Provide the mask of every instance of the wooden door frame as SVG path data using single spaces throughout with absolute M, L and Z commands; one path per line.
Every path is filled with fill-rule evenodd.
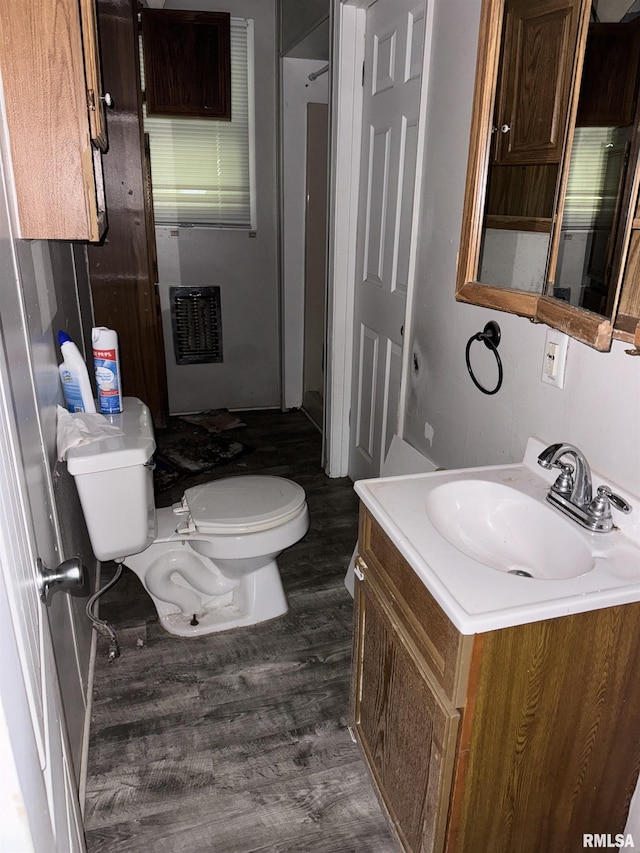
M 348 473 L 353 356 L 355 283 L 363 102 L 362 76 L 365 51 L 366 10 L 376 0 L 332 0 L 331 48 L 330 131 L 329 244 L 327 272 L 327 302 L 326 335 L 327 368 L 325 379 L 322 465 L 328 477 L 345 477 Z M 402 437 L 410 361 L 411 322 L 419 227 L 419 218 L 427 117 L 428 75 L 430 64 L 434 0 L 416 0 L 416 6 L 424 2 L 424 45 L 419 113 L 412 227 L 399 406 L 398 434 Z

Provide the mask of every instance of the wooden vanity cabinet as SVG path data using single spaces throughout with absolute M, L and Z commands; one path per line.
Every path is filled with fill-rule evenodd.
M 104 125 L 100 118 L 103 107 L 98 84 L 100 78 L 93 0 L 21 0 L 4 0 L 0 19 L 0 66 L 6 111 L 11 162 L 17 200 L 19 238 L 98 241 L 107 227 L 100 147 L 106 144 Z M 89 19 L 83 19 L 81 12 L 90 12 Z
M 353 691 L 353 727 L 381 801 L 398 839 L 399 849 L 412 853 L 479 853 L 538 853 L 542 850 L 566 853 L 583 849 L 583 833 L 622 833 L 640 767 L 640 602 L 472 635 L 461 635 L 371 515 L 361 509 L 359 552 L 356 571 Z

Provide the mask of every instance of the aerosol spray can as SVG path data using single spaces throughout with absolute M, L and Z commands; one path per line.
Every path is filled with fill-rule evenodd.
M 118 339 L 116 331 L 103 327 L 94 327 L 92 331 L 92 344 L 98 400 L 98 411 L 104 415 L 122 413 L 122 396 L 118 344 Z

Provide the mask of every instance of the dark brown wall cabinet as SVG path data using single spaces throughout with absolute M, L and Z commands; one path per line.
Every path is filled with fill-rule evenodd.
M 142 24 L 147 115 L 170 115 L 214 118 L 220 120 L 231 120 L 230 17 L 229 13 L 199 12 L 143 9 Z

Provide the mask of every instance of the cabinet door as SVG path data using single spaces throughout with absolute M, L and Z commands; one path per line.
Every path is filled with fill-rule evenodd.
M 380 590 L 368 576 L 356 585 L 359 598 L 356 648 L 355 709 L 355 728 L 370 768 L 405 850 L 414 853 L 431 853 L 442 849 L 446 821 L 459 716 L 432 680 L 416 648 L 387 608 Z
M 79 6 L 75 0 L 14 0 L 3 3 L 0 18 L 0 68 L 18 213 L 18 236 L 25 239 L 48 239 L 98 242 L 107 227 L 101 155 L 91 142 L 87 110 L 87 93 Z
M 107 133 L 100 66 L 97 20 L 97 14 L 94 0 L 80 0 L 80 7 L 87 93 L 87 102 L 89 118 L 91 141 L 102 151 L 107 151 Z
M 580 0 L 510 0 L 507 5 L 504 35 L 504 44 L 496 116 L 496 162 L 504 164 L 559 163 L 563 149 L 579 20 Z

